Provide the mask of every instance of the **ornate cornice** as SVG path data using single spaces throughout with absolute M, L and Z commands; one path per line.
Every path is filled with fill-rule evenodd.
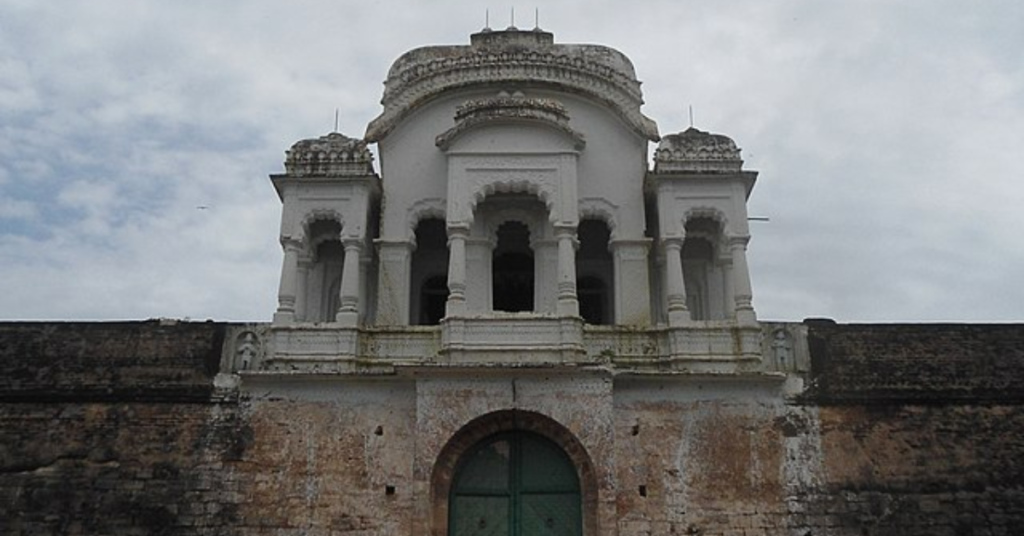
M 377 142 L 385 136 L 407 115 L 433 98 L 452 89 L 517 83 L 547 85 L 583 95 L 606 104 L 639 134 L 650 140 L 659 140 L 656 123 L 641 113 L 642 94 L 631 63 L 623 54 L 611 48 L 597 45 L 555 44 L 549 32 L 507 30 L 476 33 L 471 37 L 471 46 L 434 46 L 415 49 L 401 56 L 392 66 L 387 77 L 383 99 L 384 112 L 369 124 L 365 138 L 368 142 Z
M 723 135 L 708 133 L 691 127 L 684 132 L 663 137 L 654 156 L 656 173 L 676 172 L 717 173 L 741 172 L 743 161 L 740 156 L 740 150 L 732 139 Z
M 447 149 L 454 140 L 463 133 L 479 125 L 495 121 L 537 121 L 548 125 L 564 133 L 572 138 L 576 149 L 582 149 L 585 145 L 585 137 L 568 126 L 569 116 L 563 105 L 556 100 L 540 98 L 526 98 L 520 94 L 509 96 L 504 93 L 495 98 L 471 100 L 464 103 L 457 108 L 455 117 L 456 125 L 436 137 L 436 145 L 442 149 Z
M 298 141 L 286 153 L 285 167 L 287 176 L 301 177 L 365 176 L 374 174 L 372 164 L 373 158 L 364 141 L 347 137 L 340 133 L 334 132 L 318 138 Z

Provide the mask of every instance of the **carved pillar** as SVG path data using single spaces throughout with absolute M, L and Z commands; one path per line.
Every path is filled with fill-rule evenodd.
M 336 321 L 348 326 L 355 326 L 358 322 L 359 309 L 360 269 L 362 242 L 359 238 L 344 238 L 343 242 L 345 251 L 339 295 L 340 306 L 336 316 Z
M 281 241 L 284 251 L 284 257 L 278 295 L 278 308 L 274 315 L 273 322 L 277 324 L 289 324 L 294 322 L 295 318 L 296 292 L 299 254 L 301 247 L 301 241 L 286 236 Z
M 534 312 L 551 314 L 557 312 L 559 277 L 559 256 L 558 241 L 549 239 L 531 239 L 530 246 L 534 253 L 535 266 L 534 305 Z
M 492 311 L 493 289 L 492 257 L 495 243 L 486 237 L 470 237 L 465 240 L 466 248 L 466 264 L 465 291 L 466 313 L 483 313 Z
M 311 259 L 306 255 L 302 255 L 298 261 L 296 285 L 295 321 L 306 321 L 308 316 L 307 305 L 307 285 L 311 263 Z
M 410 284 L 411 276 L 410 272 L 412 252 L 415 247 L 413 243 L 407 240 L 387 240 L 377 239 L 379 258 L 379 264 L 376 317 L 376 325 L 408 325 L 410 321 Z
M 733 265 L 730 252 L 730 258 L 721 261 L 723 267 L 724 277 L 724 302 L 726 307 L 725 318 L 735 318 L 735 298 L 733 281 L 734 277 Z
M 448 276 L 449 295 L 446 305 L 446 316 L 456 316 L 464 314 L 466 310 L 465 296 L 466 288 L 466 242 L 469 232 L 468 225 L 448 226 L 449 267 Z
M 686 296 L 681 257 L 681 253 L 684 236 L 664 238 L 662 242 L 665 258 L 665 277 L 667 296 L 668 320 L 670 326 L 679 326 L 690 322 L 690 315 L 686 303 Z
M 556 311 L 559 316 L 579 316 L 579 306 L 576 289 L 575 247 L 576 243 L 576 225 L 562 225 L 555 226 L 555 233 L 558 244 L 558 301 Z
M 634 240 L 613 240 L 610 245 L 613 255 L 615 324 L 646 326 L 651 324 L 650 313 L 651 309 L 650 302 L 651 290 L 650 285 L 648 256 L 651 239 L 638 239 Z
M 735 301 L 736 319 L 739 324 L 756 324 L 756 317 L 752 305 L 752 293 L 749 273 L 746 256 L 746 246 L 749 241 L 750 236 L 730 236 L 729 242 L 732 259 L 733 289 Z
M 361 254 L 359 261 L 359 279 L 360 283 L 358 289 L 358 305 L 357 310 L 360 320 L 365 323 L 368 322 L 369 316 L 370 301 L 372 294 L 370 271 L 372 267 L 372 255 Z M 366 253 L 362 248 L 361 252 Z

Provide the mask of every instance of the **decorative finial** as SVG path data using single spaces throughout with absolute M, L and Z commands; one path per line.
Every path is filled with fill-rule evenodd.
M 539 8 L 535 7 L 535 24 L 534 31 L 541 31 L 541 29 L 539 25 Z
M 336 106 L 335 115 L 334 128 L 333 132 L 337 133 L 338 131 L 339 117 L 339 110 Z
M 689 125 L 692 129 L 694 125 L 693 106 L 689 105 Z
M 515 23 L 515 10 L 514 6 L 510 8 L 511 10 L 510 21 L 510 25 L 506 30 L 514 31 L 518 29 L 516 28 Z
M 491 29 L 489 25 L 489 9 L 485 7 L 485 25 L 483 29 L 482 30 L 483 32 L 487 32 L 491 31 Z

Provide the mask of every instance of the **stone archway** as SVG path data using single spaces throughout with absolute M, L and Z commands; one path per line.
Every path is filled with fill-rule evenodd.
M 449 501 L 460 460 L 490 438 L 516 432 L 523 432 L 538 436 L 561 450 L 574 468 L 579 482 L 580 503 L 582 514 L 582 535 L 593 535 L 598 533 L 597 521 L 598 485 L 594 465 L 587 451 L 573 433 L 556 421 L 540 413 L 520 410 L 502 410 L 479 417 L 468 423 L 452 436 L 441 450 L 431 474 L 432 536 L 445 536 L 449 535 Z

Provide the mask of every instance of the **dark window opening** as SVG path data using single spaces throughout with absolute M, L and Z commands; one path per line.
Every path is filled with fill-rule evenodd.
M 591 324 L 602 324 L 606 323 L 606 289 L 603 281 L 595 277 L 582 277 L 577 282 L 577 293 L 579 302 L 580 314 L 586 323 Z
M 445 315 L 446 303 L 448 294 L 447 279 L 445 276 L 436 276 L 426 280 L 422 285 L 420 296 L 420 306 L 419 325 L 437 325 Z
M 506 222 L 500 226 L 497 235 L 497 243 L 492 260 L 492 288 L 493 309 L 497 311 L 518 312 L 534 310 L 534 286 L 535 270 L 533 253 L 529 246 L 529 231 L 525 224 L 517 222 Z
M 447 234 L 444 220 L 437 218 L 428 218 L 419 222 L 416 229 L 416 248 L 413 253 L 411 262 L 410 309 L 411 323 L 421 325 L 437 325 L 445 314 L 445 304 L 448 294 L 447 283 L 448 261 Z
M 614 262 L 609 248 L 610 230 L 605 222 L 597 219 L 583 219 L 578 226 L 578 236 L 580 243 L 576 258 L 577 278 L 577 295 L 580 307 L 580 314 L 588 324 L 614 324 L 613 291 L 613 280 Z
M 340 306 L 340 289 L 344 256 L 344 248 L 339 240 L 331 240 L 321 243 L 316 249 L 316 260 L 321 279 L 320 286 L 322 293 L 320 297 L 320 308 L 318 316 L 314 321 L 330 322 L 334 320 Z
M 687 237 L 682 248 L 682 258 L 687 304 L 692 320 L 711 320 L 710 300 L 710 280 L 714 255 L 714 249 L 711 243 L 703 238 L 695 238 Z

